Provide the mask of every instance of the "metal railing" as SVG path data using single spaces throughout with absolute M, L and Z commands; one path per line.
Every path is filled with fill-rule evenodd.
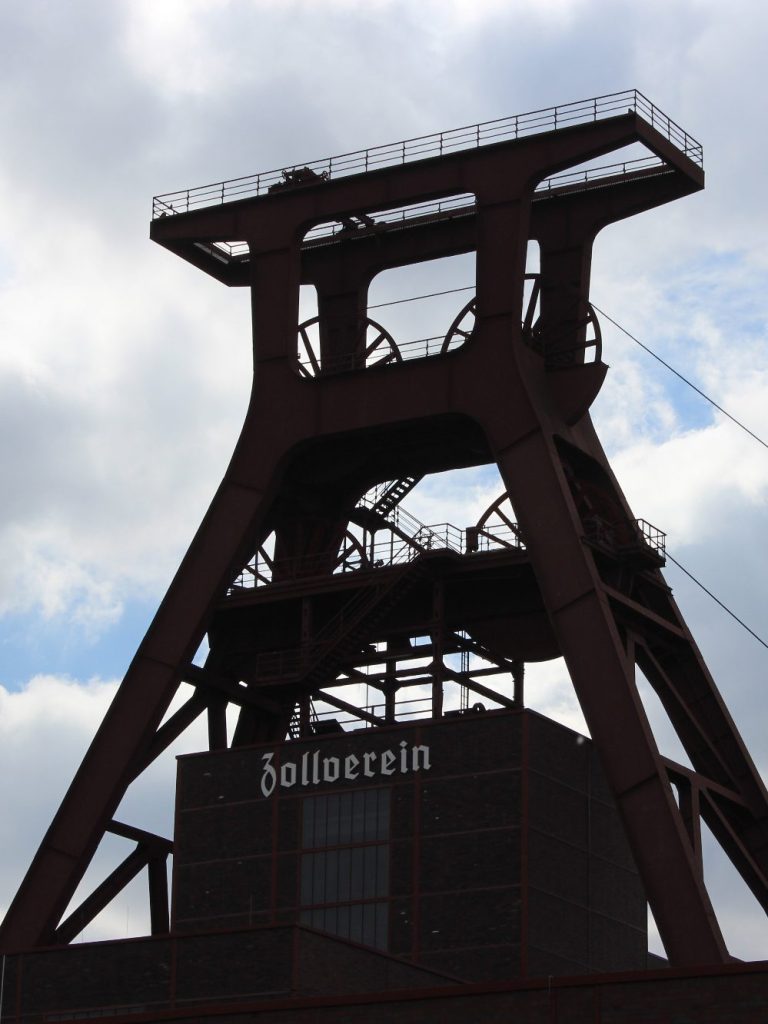
M 399 722 L 417 719 L 433 718 L 433 703 L 431 695 L 397 700 L 394 708 L 395 712 L 394 721 Z M 332 719 L 337 720 L 342 725 L 353 725 L 367 729 L 376 727 L 370 718 L 357 715 L 351 711 L 339 709 L 332 705 L 327 705 L 327 709 L 316 711 L 313 704 L 314 720 L 320 723 Z M 468 713 L 470 709 L 468 698 L 470 691 L 468 687 L 457 684 L 459 692 L 459 706 L 451 706 L 454 702 L 450 700 L 444 704 L 443 716 L 447 714 L 449 718 L 458 713 Z M 365 716 L 374 716 L 382 721 L 386 719 L 387 705 L 382 701 L 360 705 L 360 709 Z M 505 706 L 501 700 L 495 700 L 484 694 L 482 702 L 476 700 L 476 705 L 482 703 L 482 710 L 498 710 Z M 316 696 L 317 704 L 323 704 L 323 696 Z M 359 681 L 365 686 L 365 679 Z M 416 682 L 417 686 L 425 683 Z
M 408 534 L 408 540 L 389 530 L 385 540 L 365 543 L 365 555 L 354 549 L 331 570 L 333 575 L 405 565 L 426 552 L 448 550 L 460 555 L 470 555 L 508 549 L 526 550 L 517 534 L 503 524 L 493 524 L 475 535 L 472 548 L 467 543 L 468 531 L 460 529 L 449 523 L 428 525 L 421 524 L 409 534 L 405 526 L 405 518 L 413 519 L 401 510 L 399 529 Z M 262 558 L 255 558 L 240 572 L 229 591 L 230 595 L 275 583 L 328 576 L 328 558 L 324 555 L 309 558 L 268 561 Z M 395 523 L 394 514 L 387 519 Z
M 615 521 L 611 522 L 598 515 L 591 515 L 583 521 L 585 536 L 589 543 L 593 544 L 605 551 L 620 557 L 632 557 L 638 554 L 646 554 L 652 552 L 664 561 L 666 556 L 666 533 L 643 519 Z
M 361 223 L 356 229 L 339 221 L 325 222 L 311 228 L 304 237 L 302 246 L 308 248 L 326 245 L 337 239 L 414 226 L 418 224 L 447 220 L 472 214 L 476 208 L 476 200 L 473 194 L 462 194 L 442 201 L 415 204 L 387 211 L 378 211 L 371 215 L 371 225 Z M 534 190 L 534 199 L 543 199 L 565 189 L 589 188 L 611 178 L 626 179 L 635 176 L 666 173 L 671 169 L 661 157 L 649 156 L 630 160 L 558 173 L 540 182 Z M 249 245 L 244 241 L 217 241 L 209 243 L 198 243 L 200 247 L 226 262 L 248 259 Z
M 427 697 L 413 698 L 395 701 L 395 721 L 400 721 L 417 718 L 422 719 L 432 717 L 432 696 Z M 387 709 L 386 704 L 381 702 L 362 706 L 363 710 L 369 714 L 385 719 Z M 365 727 L 370 727 L 370 723 L 365 721 Z
M 422 550 L 449 549 L 461 554 L 466 550 L 465 539 L 465 532 L 449 523 L 426 525 L 406 510 L 402 505 L 398 505 L 386 516 L 384 522 L 409 538 L 411 547 L 415 548 L 417 554 Z M 373 493 L 364 495 L 358 504 L 362 507 L 373 508 L 376 502 L 375 489 Z
M 263 681 L 268 678 L 280 678 L 307 674 L 317 670 L 319 665 L 333 655 L 345 641 L 355 643 L 354 631 L 379 605 L 410 580 L 408 575 L 418 571 L 417 567 L 410 568 L 406 562 L 393 578 L 389 579 L 383 586 L 361 590 L 352 596 L 350 600 L 314 634 L 309 644 L 299 649 L 276 650 L 263 652 L 257 655 L 254 665 L 256 675 Z
M 702 146 L 639 91 L 628 90 L 537 110 L 393 143 L 338 155 L 304 164 L 299 164 L 188 189 L 179 190 L 154 197 L 152 215 L 155 219 L 196 209 L 264 195 L 277 189 L 299 187 L 332 177 L 336 178 L 439 156 L 446 154 L 601 120 L 630 112 L 636 113 L 700 167 L 704 163 Z
M 379 230 L 434 220 L 444 220 L 472 213 L 477 205 L 473 194 L 461 194 L 441 201 L 414 204 L 391 210 L 373 212 L 371 216 L 372 224 L 368 226 L 361 225 L 357 233 L 338 221 L 322 223 L 311 228 L 304 237 L 303 244 L 311 247 L 339 236 L 347 237 L 351 234 L 374 233 Z M 622 178 L 647 172 L 663 172 L 669 169 L 665 161 L 656 155 L 570 171 L 560 172 L 541 181 L 534 190 L 534 196 L 540 198 L 561 189 L 583 185 L 587 186 L 612 177 Z M 233 255 L 239 255 L 247 248 L 246 243 L 227 244 Z
M 415 204 L 391 210 L 373 212 L 370 225 L 361 224 L 356 229 L 339 221 L 325 222 L 311 228 L 304 237 L 302 246 L 309 248 L 328 244 L 339 238 L 368 234 L 434 221 L 443 221 L 472 214 L 476 208 L 476 200 L 473 194 L 463 194 L 435 202 Z M 669 172 L 669 167 L 661 157 L 649 156 L 631 160 L 558 173 L 540 182 L 534 190 L 534 199 L 541 199 L 565 189 L 585 188 L 596 185 L 609 178 L 627 178 L 647 174 Z M 217 241 L 199 244 L 214 255 L 227 261 L 246 259 L 250 252 L 246 241 Z
M 661 530 L 650 523 L 643 519 L 636 519 L 635 524 L 641 537 L 643 542 L 659 554 L 662 558 L 666 558 L 666 534 Z
M 397 349 L 389 349 L 383 353 L 378 349 L 371 353 L 363 363 L 363 356 L 354 353 L 323 359 L 320 369 L 320 376 L 331 376 L 384 365 L 394 365 L 415 359 L 435 356 L 444 354 L 462 346 L 467 339 L 459 335 L 448 342 L 444 334 L 397 343 Z M 317 375 L 315 367 L 310 358 L 297 358 L 297 364 L 303 369 L 302 376 L 313 377 Z
M 558 173 L 540 182 L 535 189 L 535 198 L 557 190 L 580 185 L 589 185 L 611 177 L 622 178 L 647 172 L 663 172 L 669 169 L 668 164 L 661 158 L 654 155 L 635 159 Z
M 412 223 L 434 220 L 444 220 L 451 217 L 464 215 L 472 211 L 476 205 L 475 195 L 468 193 L 463 193 L 444 200 L 412 204 L 387 211 L 375 211 L 370 215 L 371 225 L 361 224 L 357 230 L 339 221 L 325 222 L 310 229 L 304 237 L 303 244 L 309 245 L 341 235 L 373 233 L 384 228 L 390 229 Z

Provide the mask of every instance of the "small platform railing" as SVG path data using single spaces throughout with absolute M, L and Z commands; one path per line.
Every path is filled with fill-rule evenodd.
M 650 557 L 658 564 L 664 564 L 666 557 L 666 533 L 644 519 L 629 520 L 618 522 L 609 522 L 601 516 L 593 515 L 584 520 L 585 535 L 588 542 L 603 551 L 621 558 Z
M 438 335 L 398 343 L 396 349 L 390 349 L 383 355 L 378 351 L 374 353 L 364 362 L 361 356 L 357 354 L 342 355 L 324 359 L 320 371 L 319 376 L 333 376 L 378 366 L 389 365 L 440 355 L 459 347 L 464 343 L 465 339 L 459 338 L 448 344 L 444 335 Z M 301 375 L 310 378 L 318 375 L 310 359 L 300 357 L 297 361 L 301 369 Z
M 635 524 L 643 543 L 653 550 L 664 560 L 666 556 L 666 534 L 661 530 L 643 519 L 636 519 Z
M 703 147 L 638 90 L 628 90 L 519 114 L 322 159 L 156 196 L 153 200 L 152 219 L 169 216 L 196 209 L 258 196 L 282 189 L 299 187 L 332 177 L 336 178 L 398 165 L 601 120 L 631 112 L 635 112 L 697 165 L 703 166 Z

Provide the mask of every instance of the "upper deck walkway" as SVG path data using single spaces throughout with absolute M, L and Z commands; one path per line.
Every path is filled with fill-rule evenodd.
M 284 188 L 314 184 L 318 181 L 365 173 L 413 162 L 598 121 L 628 113 L 636 113 L 698 167 L 703 167 L 703 150 L 701 145 L 638 90 L 627 90 L 406 140 L 197 187 L 179 190 L 153 197 L 152 220 L 219 205 L 259 197 Z M 575 184 L 577 180 L 587 183 L 608 175 L 634 175 L 639 170 L 636 161 L 625 164 L 585 170 L 558 175 L 540 184 L 539 191 Z M 663 158 L 651 157 L 642 161 L 644 170 L 664 166 Z

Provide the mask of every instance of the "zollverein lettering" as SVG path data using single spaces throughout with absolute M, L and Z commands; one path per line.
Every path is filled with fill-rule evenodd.
M 410 745 L 405 741 L 400 741 L 399 750 L 385 750 L 381 752 L 365 752 L 360 755 L 350 754 L 343 756 L 321 756 L 321 750 L 305 751 L 298 761 L 285 761 L 277 767 L 274 763 L 275 753 L 262 754 L 263 767 L 260 785 L 262 794 L 268 799 L 277 788 L 290 789 L 296 786 L 304 786 L 389 776 L 427 770 L 431 767 L 429 745 Z

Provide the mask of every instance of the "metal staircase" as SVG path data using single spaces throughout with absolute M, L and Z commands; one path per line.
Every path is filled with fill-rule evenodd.
M 293 681 L 305 688 L 314 689 L 336 675 L 343 665 L 366 641 L 374 627 L 387 613 L 428 571 L 422 560 L 416 560 L 399 567 L 382 583 L 373 582 L 359 591 L 316 633 L 304 648 L 263 652 L 257 656 L 252 681 L 258 685 L 271 685 Z
M 384 518 L 398 506 L 403 499 L 416 485 L 423 478 L 420 476 L 409 476 L 383 485 L 383 489 L 380 495 L 376 497 L 371 510 Z

